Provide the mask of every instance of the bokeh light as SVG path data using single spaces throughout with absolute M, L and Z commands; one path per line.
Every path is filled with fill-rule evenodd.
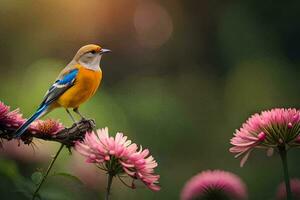
M 172 34 L 173 30 L 173 23 L 171 18 L 169 14 L 166 9 L 161 6 L 160 4 L 153 1 L 143 1 L 139 2 L 135 11 L 134 18 L 134 24 L 137 35 L 138 42 L 144 47 L 151 48 L 158 48 L 169 40 Z

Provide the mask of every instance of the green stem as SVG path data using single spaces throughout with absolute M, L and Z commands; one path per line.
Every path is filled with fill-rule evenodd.
M 34 200 L 36 197 L 42 185 L 45 181 L 47 177 L 55 162 L 57 158 L 64 146 L 64 144 L 61 144 L 61 145 L 55 156 L 53 158 L 47 169 L 47 170 L 41 181 L 35 191 L 32 197 L 32 200 Z
M 278 148 L 282 163 L 283 167 L 285 181 L 286 191 L 287 200 L 292 200 L 292 194 L 291 190 L 290 181 L 288 170 L 287 157 L 287 153 L 286 148 L 283 144 L 283 146 L 279 146 Z
M 113 179 L 113 175 L 110 173 L 108 173 L 107 185 L 105 197 L 105 200 L 109 200 L 110 192 Z

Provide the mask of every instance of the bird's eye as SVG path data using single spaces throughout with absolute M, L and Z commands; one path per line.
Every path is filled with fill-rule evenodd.
M 94 50 L 92 50 L 91 53 L 94 54 L 97 52 Z

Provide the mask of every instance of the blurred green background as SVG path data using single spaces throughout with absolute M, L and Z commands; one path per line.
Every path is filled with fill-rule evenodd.
M 230 146 L 229 141 L 234 131 L 252 114 L 261 110 L 276 107 L 299 107 L 300 100 L 299 87 L 300 40 L 299 1 L 261 1 L 257 0 L 229 1 L 204 0 L 200 1 L 168 0 L 161 1 L 145 0 L 91 0 L 87 1 L 73 0 L 34 1 L 0 0 L 0 62 L 0 100 L 14 108 L 20 108 L 25 117 L 29 117 L 39 104 L 45 92 L 61 70 L 71 59 L 81 46 L 92 42 L 113 50 L 112 54 L 104 56 L 101 65 L 104 75 L 101 87 L 93 99 L 82 106 L 81 110 L 85 115 L 95 119 L 99 128 L 108 126 L 112 134 L 121 130 L 133 141 L 149 149 L 159 164 L 156 172 L 161 175 L 160 183 L 163 189 L 155 194 L 141 185 L 135 190 L 128 189 L 117 180 L 113 184 L 112 199 L 178 199 L 184 183 L 192 176 L 205 169 L 224 169 L 238 174 L 247 183 L 250 199 L 260 200 L 274 199 L 276 188 L 283 179 L 279 156 L 267 157 L 265 152 L 261 150 L 254 151 L 244 168 L 240 168 L 239 163 L 228 150 Z M 45 169 L 51 157 L 58 148 L 57 144 L 36 140 L 37 147 L 34 151 L 29 147 L 23 145 L 17 150 L 17 143 L 8 143 L 2 151 L 0 161 L 0 187 L 1 199 L 25 199 L 24 195 L 18 190 L 37 168 Z M 66 150 L 60 157 L 52 172 L 66 172 L 77 175 L 85 184 L 77 184 L 63 177 L 50 177 L 41 191 L 46 199 L 100 199 L 106 186 L 104 173 L 83 162 L 77 154 L 70 156 Z M 291 177 L 300 177 L 298 149 L 289 152 L 289 165 Z M 56 110 L 46 117 L 58 118 L 66 125 L 72 124 L 63 110 Z

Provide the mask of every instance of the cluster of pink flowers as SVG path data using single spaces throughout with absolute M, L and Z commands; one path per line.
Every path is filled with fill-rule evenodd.
M 134 182 L 136 179 L 141 181 L 151 190 L 156 191 L 160 190 L 159 182 L 160 176 L 155 173 L 155 169 L 158 165 L 154 158 L 150 154 L 149 149 L 144 149 L 140 146 L 134 143 L 121 133 L 117 133 L 115 137 L 110 136 L 108 132 L 108 127 L 103 129 L 99 129 L 95 132 L 87 132 L 84 139 L 75 143 L 75 150 L 86 158 L 86 162 L 93 163 L 99 168 L 106 171 L 111 177 L 118 176 L 123 183 L 121 176 L 126 175 L 132 178 L 132 183 L 131 188 L 135 188 Z M 276 108 L 271 110 L 252 115 L 242 126 L 239 130 L 236 130 L 233 137 L 230 141 L 233 146 L 230 148 L 230 152 L 234 153 L 236 158 L 242 156 L 241 163 L 242 167 L 252 151 L 256 148 L 264 148 L 273 153 L 273 148 L 300 147 L 300 111 L 295 109 L 280 109 Z M 236 175 L 230 172 L 218 170 L 208 170 L 200 173 L 190 179 L 185 185 L 181 194 L 181 200 L 206 199 L 216 199 L 245 200 L 248 198 L 246 186 L 242 180 Z M 10 111 L 10 107 L 0 101 L 0 128 L 4 127 L 7 129 L 16 130 L 27 120 L 23 118 L 18 109 Z M 46 121 L 38 120 L 32 123 L 27 130 L 33 134 L 39 134 L 54 135 L 65 128 L 59 121 L 48 119 Z M 295 198 L 300 198 L 300 179 L 293 179 L 290 181 L 292 192 Z M 284 182 L 278 188 L 276 199 L 285 199 L 287 194 Z
M 212 170 L 214 171 L 207 170 L 209 171 L 204 171 L 191 178 L 185 185 L 182 191 L 181 196 L 181 200 L 205 199 L 212 199 L 216 200 L 220 199 L 239 200 L 243 200 L 247 199 L 247 194 L 246 187 L 242 180 L 237 176 L 233 173 L 219 170 Z
M 243 166 L 247 159 L 251 151 L 255 148 L 265 148 L 272 152 L 272 149 L 281 145 L 287 145 L 291 147 L 300 145 L 300 111 L 295 109 L 280 109 L 278 108 L 267 111 L 264 111 L 259 114 L 255 114 L 248 119 L 242 126 L 241 128 L 234 133 L 234 136 L 231 140 L 231 144 L 234 146 L 230 148 L 230 152 L 235 153 L 237 157 L 243 156 L 241 162 L 241 166 Z
M 134 179 L 138 179 L 142 181 L 148 188 L 154 191 L 160 190 L 160 187 L 158 185 L 159 175 L 154 174 L 154 168 L 156 168 L 158 164 L 150 154 L 148 149 L 143 149 L 134 143 L 129 140 L 121 133 L 117 133 L 115 137 L 110 137 L 108 133 L 108 128 L 97 130 L 97 133 L 92 132 L 86 134 L 84 140 L 81 142 L 76 142 L 75 149 L 81 154 L 87 158 L 86 161 L 90 163 L 95 163 L 100 168 L 106 171 L 113 176 L 117 176 L 125 173 Z M 134 188 L 134 185 L 131 186 Z
M 10 111 L 10 107 L 6 105 L 2 102 L 0 100 L 0 126 L 1 126 L 15 130 L 20 127 L 27 120 L 23 118 L 19 111 L 19 109 L 16 109 L 12 111 Z M 44 121 L 42 120 L 38 120 L 32 123 L 28 129 L 32 134 L 48 134 L 52 135 L 56 134 L 64 128 L 64 127 L 59 121 L 50 119 L 48 119 Z

